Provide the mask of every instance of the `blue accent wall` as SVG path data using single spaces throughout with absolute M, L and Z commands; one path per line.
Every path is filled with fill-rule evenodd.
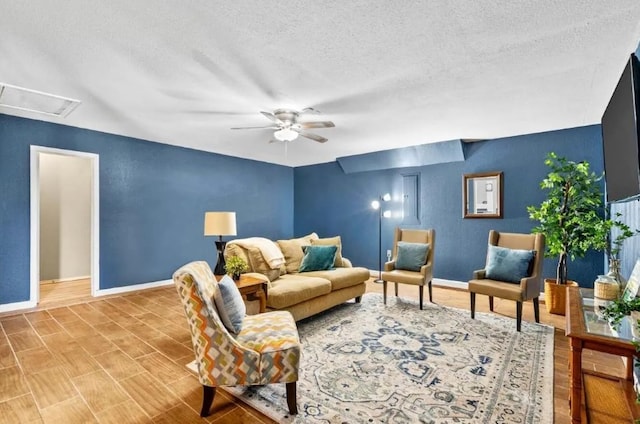
M 378 269 L 378 214 L 370 208 L 370 202 L 388 191 L 394 199 L 383 209 L 390 209 L 397 214 L 401 211 L 402 174 L 420 173 L 420 225 L 408 226 L 402 225 L 401 218 L 393 217 L 383 221 L 382 240 L 382 261 L 386 260 L 386 250 L 392 248 L 393 231 L 396 226 L 434 228 L 436 232 L 434 277 L 467 282 L 474 270 L 484 267 L 488 234 L 490 229 L 509 232 L 529 232 L 536 224 L 528 218 L 527 205 L 539 205 L 546 197 L 539 184 L 549 171 L 543 162 L 549 150 L 575 161 L 588 161 L 596 173 L 603 173 L 602 141 L 600 125 L 590 126 L 465 144 L 465 161 L 436 164 L 427 166 L 345 174 L 336 162 L 296 168 L 294 174 L 295 235 L 300 235 L 315 231 L 322 237 L 341 235 L 344 255 L 356 265 L 374 269 Z M 462 178 L 463 174 L 490 171 L 504 171 L 504 219 L 462 219 Z M 584 287 L 591 287 L 598 274 L 603 272 L 604 261 L 602 252 L 590 252 L 586 257 L 569 263 L 569 278 L 576 280 Z M 544 276 L 555 277 L 556 257 L 544 261 Z
M 213 269 L 216 261 L 214 237 L 203 237 L 204 211 L 223 210 L 236 211 L 238 237 L 262 236 L 273 239 L 290 238 L 293 234 L 293 168 L 161 144 L 98 132 L 0 114 L 0 304 L 29 300 L 30 256 L 30 145 L 34 145 L 95 153 L 99 155 L 100 173 L 100 288 L 105 289 L 168 279 L 178 267 L 192 260 L 207 260 Z

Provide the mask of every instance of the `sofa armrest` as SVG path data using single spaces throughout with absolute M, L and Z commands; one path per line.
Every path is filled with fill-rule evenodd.
M 344 257 L 342 257 L 342 267 L 345 268 L 351 268 L 353 267 L 352 262 L 348 259 Z
M 261 273 L 255 272 L 249 272 L 242 274 L 250 277 L 252 277 L 262 279 L 267 281 L 267 286 L 270 290 L 271 286 L 271 282 L 267 276 Z
M 477 270 L 473 271 L 473 279 L 485 279 L 486 277 L 486 270 L 484 269 L 480 269 L 482 270 Z

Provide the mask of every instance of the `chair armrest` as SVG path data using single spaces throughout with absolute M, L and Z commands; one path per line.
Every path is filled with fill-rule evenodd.
M 421 266 L 420 272 L 423 276 L 426 283 L 432 280 L 432 271 L 433 265 L 431 262 Z
M 542 279 L 537 275 L 533 275 L 533 276 L 522 278 L 520 282 L 520 287 L 523 294 L 523 298 L 526 300 L 532 299 L 539 296 L 542 287 Z
M 383 271 L 388 271 L 386 272 L 393 271 L 395 268 L 395 260 L 386 262 L 385 263 L 383 267 Z
M 480 269 L 482 270 L 477 270 L 473 271 L 473 279 L 485 279 L 486 277 L 486 270 L 484 269 Z
M 353 267 L 352 263 L 348 258 L 342 257 L 342 267 L 347 268 L 351 268 Z

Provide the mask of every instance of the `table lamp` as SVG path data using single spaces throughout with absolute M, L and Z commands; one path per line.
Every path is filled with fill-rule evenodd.
M 205 212 L 204 231 L 204 236 L 217 236 L 220 238 L 215 243 L 218 255 L 217 261 L 214 272 L 215 275 L 222 275 L 226 274 L 225 267 L 224 253 L 226 242 L 222 240 L 222 236 L 233 236 L 237 235 L 236 224 L 236 216 L 235 212 Z

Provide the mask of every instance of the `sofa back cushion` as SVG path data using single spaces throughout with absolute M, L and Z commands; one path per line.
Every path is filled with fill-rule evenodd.
M 259 248 L 255 247 L 243 247 L 238 244 L 232 243 L 234 244 L 227 244 L 224 254 L 226 260 L 227 259 L 233 256 L 237 256 L 245 260 L 249 267 L 249 272 L 255 272 L 263 274 L 271 281 L 278 279 L 280 275 L 280 269 L 271 269 L 269 265 L 265 260 Z
M 303 258 L 304 254 L 302 247 L 305 246 L 311 245 L 312 240 L 318 240 L 318 236 L 315 232 L 299 238 L 284 240 L 278 240 L 277 243 L 281 250 L 285 258 L 286 264 L 286 269 L 287 273 L 297 273 Z
M 341 236 L 334 236 L 336 237 L 313 239 L 311 241 L 311 245 L 333 246 L 337 246 L 337 249 L 333 266 L 336 267 L 343 267 L 343 259 L 341 253 L 342 252 L 341 247 Z

